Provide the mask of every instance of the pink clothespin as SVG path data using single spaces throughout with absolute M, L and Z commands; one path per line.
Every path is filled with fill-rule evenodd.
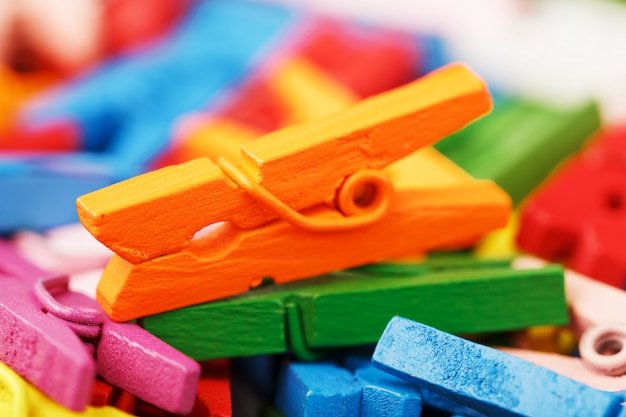
M 610 285 L 589 278 L 571 271 L 567 271 L 565 277 L 566 292 L 571 313 L 572 321 L 571 325 L 575 333 L 580 336 L 579 351 L 581 357 L 590 369 L 606 375 L 617 376 L 626 374 L 626 292 Z M 626 389 L 625 383 L 622 389 Z
M 549 369 L 577 381 L 598 389 L 612 392 L 626 390 L 626 375 L 617 376 L 613 376 L 597 372 L 591 369 L 581 358 L 562 355 L 554 353 L 541 352 L 523 349 L 511 348 L 500 348 L 498 349 Z
M 0 360 L 56 401 L 73 410 L 80 411 L 88 404 L 96 373 L 113 386 L 117 386 L 146 401 L 172 413 L 183 414 L 192 410 L 200 374 L 200 365 L 135 324 L 113 322 L 103 313 L 96 301 L 82 294 L 69 291 L 67 276 L 50 277 L 48 273 L 23 259 L 14 247 L 0 240 Z
M 620 289 L 569 270 L 565 271 L 565 290 L 571 318 L 570 326 L 575 335 L 579 338 L 579 350 L 581 361 L 589 372 L 593 372 L 600 377 L 623 381 L 618 389 L 626 389 L 626 381 L 624 377 L 614 378 L 626 374 L 626 292 Z M 517 266 L 528 267 L 544 262 L 532 259 L 525 259 L 517 262 Z M 581 365 L 572 365 L 572 372 Z M 550 368 L 549 364 L 541 364 Z
M 70 275 L 96 269 L 103 269 L 114 253 L 97 240 L 79 223 L 74 223 L 53 228 L 41 233 L 26 230 L 16 233 L 11 240 L 18 249 L 21 256 L 38 267 L 53 273 Z

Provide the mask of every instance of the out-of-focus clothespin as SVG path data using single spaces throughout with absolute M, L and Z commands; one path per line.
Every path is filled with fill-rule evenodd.
M 48 88 L 52 87 L 57 81 L 59 77 L 49 73 L 19 74 L 5 65 L 0 64 L 0 87 L 4 93 L 0 97 L 0 151 L 10 148 L 15 142 L 5 132 L 15 120 L 21 106 L 29 99 Z
M 88 403 L 96 372 L 106 381 L 166 410 L 176 413 L 185 413 L 192 409 L 200 371 L 197 363 L 132 323 L 115 323 L 103 314 L 94 300 L 84 295 L 68 291 L 66 276 L 53 277 L 21 258 L 13 247 L 0 241 L 1 260 L 0 302 L 0 360 L 53 399 L 72 410 L 83 410 Z
M 62 122 L 76 126 L 74 142 L 80 150 L 101 153 L 105 161 L 109 155 L 118 160 L 116 176 L 118 180 L 140 172 L 167 145 L 174 120 L 183 114 L 201 109 L 213 102 L 226 87 L 236 85 L 255 65 L 252 58 L 263 48 L 271 48 L 281 33 L 300 21 L 296 12 L 253 2 L 216 0 L 211 2 L 198 2 L 170 34 L 144 49 L 107 62 L 30 102 L 19 115 L 18 126 L 27 129 Z M 247 25 L 245 33 L 238 30 L 238 24 Z
M 30 66 L 42 67 L 58 71 L 72 72 L 85 67 L 94 62 L 98 55 L 99 46 L 101 2 L 94 0 L 61 2 L 34 0 L 11 0 L 2 4 L 4 18 L 0 20 L 0 61 L 13 64 L 24 71 L 31 70 Z
M 374 366 L 400 378 L 437 393 L 454 401 L 468 406 L 487 415 L 518 416 L 568 415 L 573 416 L 623 416 L 624 395 L 599 390 L 592 388 L 547 369 L 491 348 L 470 342 L 416 322 L 395 316 L 389 323 L 376 348 L 372 359 Z
M 626 208 L 626 196 L 623 185 L 626 178 L 626 166 L 624 162 L 624 144 L 626 140 L 626 127 L 609 127 L 593 139 L 585 149 L 566 163 L 526 201 L 521 211 L 519 232 L 517 236 L 517 243 L 521 250 L 551 261 L 560 261 L 570 268 L 585 275 L 621 288 L 626 288 L 626 258 L 620 249 L 622 232 L 626 230 L 623 212 Z
M 603 379 L 611 380 L 606 376 L 617 376 L 626 374 L 626 353 L 623 348 L 626 344 L 626 327 L 624 319 L 624 306 L 626 302 L 626 293 L 622 290 L 605 283 L 589 278 L 570 270 L 565 271 L 565 288 L 571 319 L 569 327 L 579 342 L 579 351 L 582 361 L 589 370 L 594 370 L 598 377 L 592 379 L 600 384 L 607 384 Z M 544 266 L 544 261 L 535 258 L 523 257 L 515 261 L 516 266 L 520 268 L 530 268 Z M 534 355 L 540 360 L 549 363 L 551 356 Z M 564 360 L 555 357 L 556 367 L 561 370 Z M 577 364 L 572 366 L 572 372 L 582 365 Z M 582 373 L 580 378 L 587 377 L 586 373 Z M 619 384 L 618 380 L 614 378 L 614 382 Z
M 70 209 L 77 196 L 111 184 L 112 172 L 110 168 L 87 155 L 67 155 L 33 154 L 15 155 L 1 154 L 0 159 L 0 190 L 13 198 L 0 200 L 0 233 L 11 233 L 20 230 L 31 230 L 40 231 L 63 224 L 74 223 L 78 220 L 75 211 Z
M 545 179 L 558 164 L 580 148 L 600 127 L 600 112 L 596 103 L 588 102 L 572 108 L 561 108 L 517 97 L 505 97 L 495 102 L 494 111 L 480 121 L 437 143 L 435 147 L 475 178 L 484 179 L 491 179 L 506 191 L 512 198 L 514 205 L 518 204 Z
M 9 233 L 25 228 L 39 230 L 77 221 L 73 203 L 78 196 L 112 183 L 146 171 L 153 160 L 167 146 L 175 119 L 186 113 L 200 110 L 213 103 L 226 87 L 237 85 L 255 66 L 257 53 L 278 43 L 281 34 L 301 22 L 299 15 L 292 11 L 255 2 L 218 0 L 209 2 L 198 2 L 168 34 L 147 48 L 112 59 L 30 100 L 21 108 L 11 132 L 30 155 L 1 154 L 0 173 L 0 192 L 14 196 L 20 201 L 0 202 L 1 219 L 0 232 Z M 33 155 L 29 143 L 36 147 L 53 145 L 58 152 Z M 46 206 L 47 211 L 32 208 Z M 246 31 L 240 31 L 240 25 L 246 26 Z
M 508 348 L 497 348 L 500 350 L 509 354 L 523 359 L 551 370 L 562 375 L 592 387 L 601 390 L 614 392 L 621 391 L 626 391 L 626 375 L 617 376 L 604 374 L 593 369 L 586 364 L 581 358 L 563 355 L 555 353 L 541 352 L 526 349 Z
M 105 270 L 98 291 L 98 301 L 114 320 L 126 320 L 238 294 L 260 284 L 269 275 L 277 284 L 388 258 L 422 253 L 431 249 L 466 245 L 488 231 L 503 226 L 510 212 L 510 198 L 490 181 L 476 181 L 461 170 L 448 168 L 446 176 L 429 174 L 448 161 L 431 149 L 415 152 L 462 127 L 491 109 L 490 97 L 483 82 L 462 65 L 450 65 L 432 73 L 408 85 L 365 100 L 344 111 L 269 134 L 242 147 L 241 161 L 219 158 L 216 164 L 204 158 L 154 171 L 80 197 L 76 202 L 81 221 L 96 238 L 117 253 Z M 446 161 L 422 166 L 417 161 L 428 161 L 422 153 L 431 154 L 430 159 Z M 193 235 L 210 224 L 199 237 Z M 307 209 L 306 215 L 296 211 Z
M 371 27 L 364 28 L 350 22 L 341 22 L 328 19 L 312 18 L 297 30 L 297 36 L 261 63 L 253 75 L 227 94 L 219 103 L 200 113 L 184 116 L 175 126 L 172 141 L 155 162 L 155 167 L 180 163 L 203 156 L 233 155 L 237 157 L 241 145 L 279 128 L 332 113 L 342 109 L 365 97 L 385 91 L 411 81 L 419 74 L 418 68 L 422 59 L 421 45 L 413 35 Z
M 80 223 L 74 223 L 46 230 L 42 233 L 26 230 L 18 232 L 12 236 L 10 242 L 14 244 L 21 256 L 42 269 L 57 274 L 70 275 L 103 268 L 112 256 L 112 252 L 89 234 Z
M 102 6 L 98 47 L 98 51 L 102 58 L 113 57 L 136 52 L 149 46 L 167 36 L 195 5 L 198 0 L 107 0 Z
M 12 0 L 4 4 L 0 13 L 0 62 L 16 67 L 22 72 L 36 72 L 41 70 L 74 75 L 86 70 L 105 59 L 142 48 L 161 36 L 174 26 L 195 2 L 195 0 L 178 1 L 174 0 L 140 1 L 134 0 L 110 0 L 102 3 L 96 0 L 58 2 L 46 0 Z

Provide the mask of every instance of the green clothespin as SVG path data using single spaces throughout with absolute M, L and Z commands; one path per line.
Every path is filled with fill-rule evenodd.
M 282 285 L 266 285 L 239 296 L 146 317 L 139 323 L 150 332 L 197 360 L 282 353 L 291 350 L 300 360 L 317 360 L 325 349 L 375 343 L 391 317 L 399 315 L 423 322 L 450 333 L 465 334 L 511 330 L 546 324 L 560 325 L 569 322 L 564 290 L 562 267 L 553 266 L 532 270 L 515 270 L 500 263 L 474 259 L 469 255 L 457 255 L 455 261 L 447 262 L 436 258 L 421 264 L 421 270 L 412 264 L 406 267 L 415 269 L 413 273 L 397 274 L 399 264 L 392 273 L 349 270 Z
M 460 131 L 438 142 L 433 146 L 477 179 L 492 179 L 510 195 L 515 205 L 519 203 L 538 185 L 543 181 L 556 166 L 568 156 L 578 150 L 581 146 L 600 126 L 600 116 L 597 104 L 592 102 L 570 109 L 562 109 L 517 98 L 506 98 L 496 103 L 492 113 Z

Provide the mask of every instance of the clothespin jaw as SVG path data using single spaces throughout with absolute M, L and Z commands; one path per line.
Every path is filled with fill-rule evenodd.
M 216 164 L 205 158 L 151 172 L 80 197 L 76 202 L 81 222 L 96 238 L 116 252 L 98 287 L 98 301 L 114 320 L 122 321 L 241 293 L 259 284 L 267 275 L 279 284 L 379 260 L 465 243 L 505 224 L 511 207 L 510 198 L 491 182 L 476 181 L 456 167 L 437 170 L 446 174 L 442 179 L 428 170 L 420 171 L 420 164 L 439 166 L 445 158 L 424 147 L 461 128 L 491 109 L 491 99 L 484 83 L 463 65 L 450 65 L 401 88 L 367 99 L 344 111 L 269 134 L 242 147 L 240 161 L 218 158 Z M 207 225 L 214 225 L 207 233 L 194 239 L 194 235 Z M 251 258 L 259 260 L 252 270 Z
M 406 86 L 364 101 L 343 112 L 318 120 L 278 131 L 242 147 L 242 171 L 296 210 L 301 210 L 333 199 L 340 184 L 349 175 L 361 169 L 379 169 L 459 129 L 491 109 L 491 99 L 484 83 L 463 66 L 457 65 L 443 69 Z M 232 184 L 217 165 L 206 159 L 198 159 L 191 162 L 154 171 L 82 196 L 76 201 L 80 220 L 90 232 L 124 259 L 136 263 L 179 250 L 187 245 L 195 233 L 207 225 L 227 220 L 241 227 L 251 228 L 271 220 L 274 216 L 259 208 L 251 197 Z M 160 236 L 149 240 L 147 236 Z

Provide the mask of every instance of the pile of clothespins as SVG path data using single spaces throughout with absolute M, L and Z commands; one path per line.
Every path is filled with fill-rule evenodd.
M 0 416 L 346 416 L 626 416 L 626 324 L 621 318 L 626 300 L 626 259 L 621 249 L 626 207 L 626 124 L 619 124 L 620 106 L 607 91 L 571 99 L 567 106 L 499 85 L 492 72 L 474 64 L 471 49 L 463 50 L 459 39 L 488 33 L 454 18 L 455 32 L 415 29 L 254 0 L 122 0 L 92 1 L 12 0 L 0 8 L 0 204 Z M 496 16 L 522 15 L 526 2 L 506 1 Z M 603 11 L 626 23 L 626 6 L 606 3 Z

